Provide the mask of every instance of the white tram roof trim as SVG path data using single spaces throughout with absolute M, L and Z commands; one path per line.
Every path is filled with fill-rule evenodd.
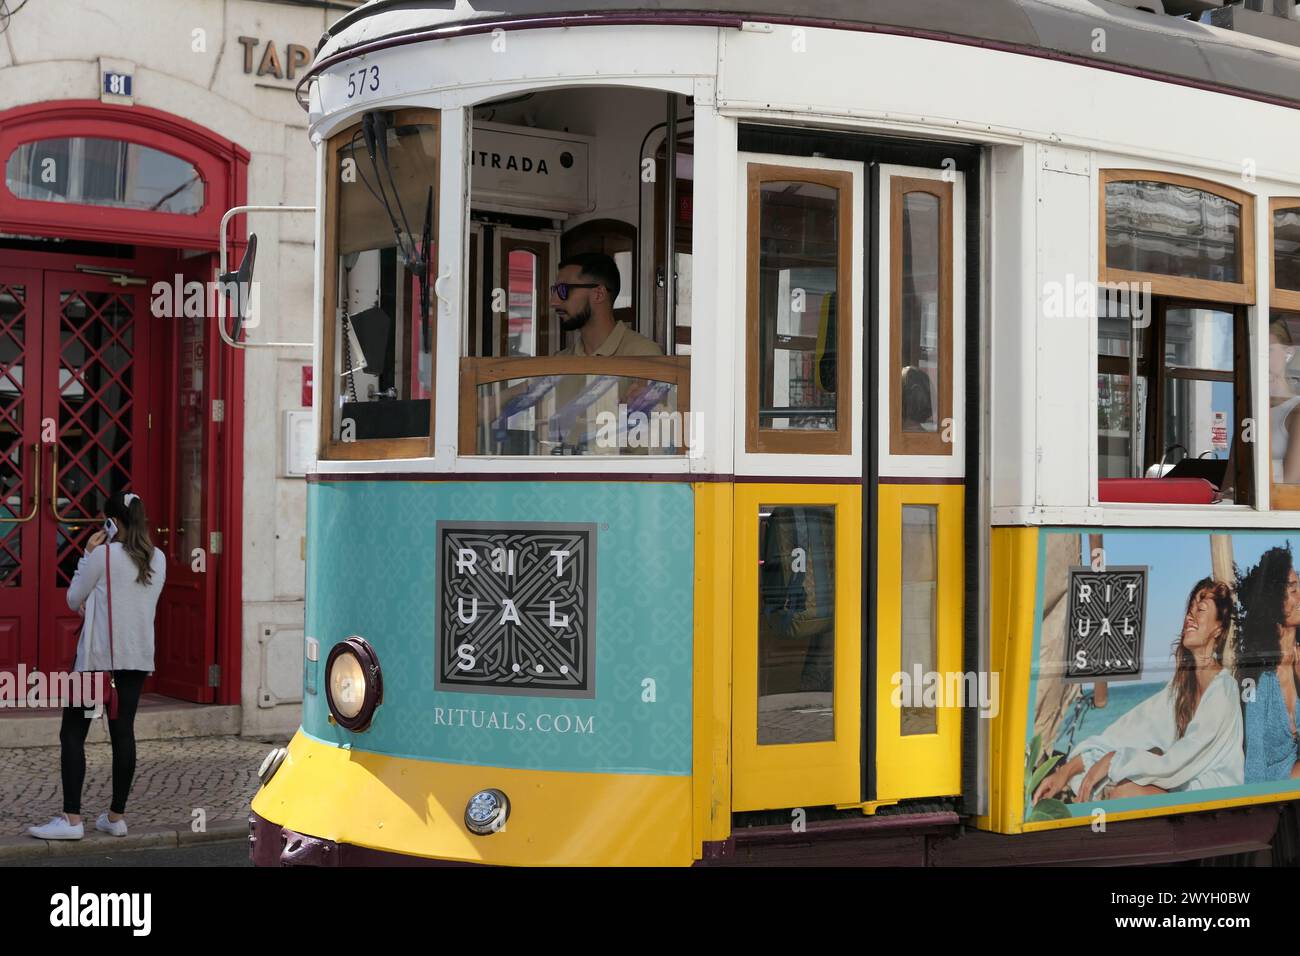
M 1100 66 L 1146 72 L 1229 89 L 1254 97 L 1300 103 L 1300 48 L 1171 16 L 1138 11 L 1107 0 L 807 0 L 795 11 L 787 0 L 483 0 L 476 5 L 468 0 L 372 0 L 333 24 L 317 56 L 318 61 L 375 43 L 444 30 L 444 37 L 480 22 L 588 18 L 594 23 L 606 18 L 659 17 L 666 23 L 751 20 L 806 23 L 834 27 L 905 32 L 1013 48 L 1093 62 Z M 1100 25 L 1106 29 L 1106 52 L 1093 51 L 1093 30 Z

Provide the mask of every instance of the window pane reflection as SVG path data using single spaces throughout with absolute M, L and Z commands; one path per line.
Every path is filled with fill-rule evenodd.
M 906 505 L 902 507 L 901 602 L 901 667 L 913 689 L 913 699 L 901 708 L 901 732 L 902 736 L 937 733 L 937 710 L 933 707 L 924 707 L 917 690 L 925 685 L 925 675 L 937 672 L 937 505 Z
M 903 196 L 902 209 L 901 334 L 899 363 L 903 369 L 901 379 L 902 429 L 909 432 L 937 432 L 938 379 L 940 356 L 940 258 L 941 248 L 940 199 L 928 193 L 914 192 Z
M 1231 382 L 1170 378 L 1165 379 L 1165 445 L 1167 449 L 1180 444 L 1187 450 L 1189 457 L 1227 459 L 1236 429 L 1233 398 L 1233 386 Z M 1177 454 L 1169 456 L 1171 462 L 1177 459 Z
M 1295 291 L 1300 291 L 1300 208 L 1277 210 L 1274 214 L 1273 240 L 1274 244 L 1274 283 L 1277 288 Z
M 1230 372 L 1234 369 L 1233 340 L 1234 315 L 1230 312 L 1205 309 L 1172 308 L 1167 311 L 1165 335 L 1165 362 L 1166 366 Z
M 759 422 L 761 428 L 835 430 L 838 361 L 836 353 L 836 302 L 839 254 L 839 190 L 829 186 L 804 182 L 776 181 L 761 183 L 759 237 L 759 359 L 761 372 Z
M 759 745 L 830 741 L 834 739 L 835 532 L 835 506 L 761 505 L 759 511 L 758 738 Z
M 507 354 L 511 356 L 535 356 L 537 352 L 536 328 L 538 316 L 537 287 L 537 257 L 533 252 L 515 248 L 508 253 L 508 311 Z
M 42 140 L 21 145 L 8 157 L 5 174 L 7 188 L 20 199 L 86 204 L 182 214 L 196 214 L 204 205 L 204 183 L 197 169 L 184 160 L 149 147 L 114 139 L 74 137 Z
M 1106 184 L 1106 263 L 1109 268 L 1223 282 L 1241 282 L 1241 206 L 1231 200 L 1194 188 L 1153 181 L 1117 181 Z

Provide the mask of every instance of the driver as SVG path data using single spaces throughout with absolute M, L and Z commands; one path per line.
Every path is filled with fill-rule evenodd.
M 664 353 L 655 342 L 633 330 L 625 323 L 614 319 L 613 304 L 618 296 L 621 284 L 617 266 L 611 257 L 598 253 L 582 253 L 565 258 L 558 266 L 556 283 L 551 286 L 551 307 L 559 321 L 563 332 L 578 332 L 571 346 L 556 354 L 564 356 L 660 356 Z

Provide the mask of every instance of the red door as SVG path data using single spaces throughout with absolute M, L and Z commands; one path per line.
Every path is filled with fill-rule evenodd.
M 175 254 L 142 254 L 135 269 L 116 276 L 70 271 L 65 258 L 52 268 L 39 256 L 28 269 L 0 268 L 0 670 L 64 670 L 73 663 L 82 618 L 66 605 L 66 592 L 107 494 L 127 489 L 141 495 L 148 510 L 154 542 L 168 557 L 167 579 L 155 623 L 155 676 L 145 689 L 198 702 L 213 700 L 208 667 L 215 658 L 216 565 L 208 532 L 216 528 L 216 474 L 211 462 L 216 433 L 211 414 L 211 322 L 150 308 L 155 281 L 174 282 Z M 75 264 L 114 271 L 114 264 L 77 256 Z M 208 258 L 196 261 L 206 272 Z
M 209 318 L 181 315 L 170 321 L 168 330 L 166 408 L 166 448 L 160 506 L 156 511 L 157 543 L 167 556 L 167 580 L 157 611 L 156 680 L 159 693 L 204 703 L 213 701 L 218 675 L 210 669 L 216 657 L 215 598 L 220 554 L 214 554 L 212 532 L 220 528 L 217 517 L 218 485 L 213 453 L 220 424 L 213 413 L 212 396 L 221 350 L 217 347 L 215 325 Z M 183 275 L 184 282 L 206 282 L 215 275 L 206 256 L 196 269 Z
M 75 657 L 82 617 L 67 607 L 66 593 L 88 538 L 98 526 L 101 506 L 110 493 L 130 490 L 151 502 L 158 484 L 150 466 L 151 390 L 150 334 L 153 321 L 149 307 L 147 278 L 118 279 L 78 272 L 44 272 L 42 379 L 39 386 L 41 421 L 46 427 L 42 449 L 44 469 L 39 524 L 39 668 L 48 671 L 68 669 Z
M 42 285 L 40 271 L 0 268 L 0 671 L 14 671 L 21 662 L 32 668 L 37 662 L 40 522 L 40 414 Z

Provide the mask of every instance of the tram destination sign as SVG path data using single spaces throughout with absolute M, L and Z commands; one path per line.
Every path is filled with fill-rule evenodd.
M 437 522 L 438 575 L 435 686 L 439 691 L 451 691 L 580 698 L 594 698 L 596 549 L 596 524 L 518 522 L 507 525 L 489 522 L 442 522 Z
M 1112 566 L 1103 571 L 1096 571 L 1089 567 L 1073 567 L 1069 569 L 1066 627 L 1066 680 L 1074 682 L 1135 680 L 1141 678 L 1148 568 L 1144 566 Z

